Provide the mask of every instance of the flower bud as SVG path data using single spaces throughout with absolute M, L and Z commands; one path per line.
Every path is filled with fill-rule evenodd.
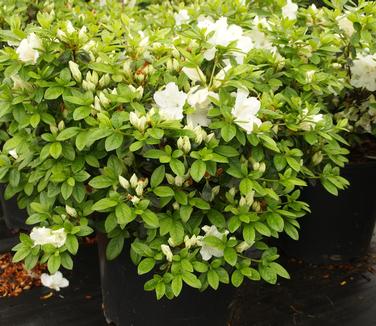
M 118 180 L 120 184 L 124 189 L 129 190 L 130 186 L 130 184 L 128 180 L 123 177 L 119 175 Z
M 236 193 L 236 191 L 235 187 L 231 187 L 233 188 L 230 188 L 229 193 L 232 197 L 234 197 Z
M 82 75 L 79 69 L 79 65 L 76 63 L 72 61 L 69 61 L 69 67 L 73 77 L 76 81 L 76 82 L 80 83 L 82 80 Z
M 217 195 L 218 195 L 220 190 L 220 186 L 218 185 L 214 187 L 213 187 L 211 191 L 212 193 L 212 198 L 213 198 Z
M 250 248 L 253 244 L 254 243 L 250 244 L 245 241 L 242 242 L 236 246 L 236 250 L 238 253 L 242 253 Z
M 176 247 L 178 245 L 174 242 L 173 238 L 170 237 L 168 240 L 168 244 L 172 247 Z
M 140 202 L 140 198 L 136 196 L 132 196 L 131 201 L 133 204 L 134 205 L 136 205 Z
M 132 187 L 132 188 L 136 188 L 138 184 L 138 179 L 136 175 L 137 174 L 133 174 L 131 178 L 130 179 L 130 183 Z
M 260 167 L 260 163 L 258 162 L 254 162 L 253 165 L 253 169 L 256 171 L 258 171 Z
M 142 183 L 138 183 L 137 187 L 136 185 L 135 191 L 137 195 L 137 196 L 141 197 L 143 195 L 144 187 Z
M 258 170 L 259 172 L 264 173 L 266 169 L 266 164 L 263 162 L 261 162 Z
M 62 120 L 58 123 L 58 127 L 59 131 L 63 130 L 65 128 L 65 124 L 63 120 Z
M 166 178 L 168 183 L 171 185 L 175 184 L 175 180 L 174 176 L 173 176 L 170 174 L 166 173 Z
M 174 201 L 173 205 L 172 205 L 174 210 L 179 210 L 180 206 L 179 203 L 175 202 Z
M 99 99 L 101 104 L 105 107 L 107 107 L 110 103 L 110 101 L 103 92 L 99 92 Z
M 55 126 L 50 126 L 50 130 L 53 135 L 56 135 L 58 132 L 59 131 L 57 127 Z
M 256 201 L 254 201 L 254 203 L 252 205 L 252 209 L 257 212 L 260 212 L 261 211 L 261 207 L 260 202 Z
M 92 83 L 85 80 L 83 80 L 82 83 L 83 90 L 84 88 L 86 91 L 90 91 L 94 92 L 96 88 L 96 85 Z
M 12 157 L 17 160 L 19 156 L 18 155 L 16 149 L 11 149 L 13 150 L 8 151 L 8 154 Z
M 67 205 L 66 206 L 66 211 L 68 215 L 73 217 L 77 217 L 77 211 L 73 208 Z
M 176 176 L 174 179 L 174 183 L 177 187 L 181 187 L 183 184 L 185 180 L 184 178 L 180 176 Z
M 312 157 L 312 161 L 314 165 L 317 165 L 321 163 L 323 159 L 323 155 L 321 151 L 319 151 L 315 153 L 314 154 Z
M 104 87 L 108 86 L 111 81 L 110 75 L 108 74 L 103 75 L 100 79 L 99 82 L 99 84 L 100 88 L 104 88 Z
M 179 137 L 178 141 L 177 139 L 177 144 L 178 148 L 182 150 L 185 154 L 189 153 L 190 149 L 191 151 L 191 146 L 190 142 L 189 137 L 185 136 L 183 137 Z
M 101 112 L 99 111 L 103 111 L 102 110 L 99 98 L 96 96 L 95 95 L 94 102 L 94 108 L 95 110 Z

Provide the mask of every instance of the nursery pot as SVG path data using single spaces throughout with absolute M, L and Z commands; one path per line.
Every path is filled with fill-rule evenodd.
M 107 240 L 104 235 L 98 234 L 98 241 L 101 281 L 103 300 L 103 308 L 106 319 L 118 326 L 207 326 L 211 325 L 220 326 L 225 326 L 231 314 L 230 308 L 235 296 L 235 289 L 230 286 L 221 285 L 217 291 L 210 289 L 202 292 L 184 285 L 182 291 L 178 297 L 171 300 L 164 298 L 157 300 L 154 292 L 146 292 L 143 287 L 145 282 L 151 278 L 137 275 L 137 269 L 129 257 L 129 247 L 124 249 L 121 255 L 113 261 L 106 260 L 105 251 Z
M 302 192 L 302 200 L 309 203 L 312 213 L 305 216 L 299 220 L 301 227 L 299 241 L 294 241 L 285 237 L 281 239 L 280 248 L 289 256 L 293 256 L 312 263 L 326 263 L 336 261 L 347 262 L 365 255 L 369 248 L 375 226 L 376 214 L 376 200 L 375 196 L 376 174 L 376 162 L 351 164 L 342 169 L 342 175 L 350 182 L 350 186 L 345 190 L 339 191 L 339 196 L 334 196 L 329 193 L 319 184 L 305 188 Z
M 10 229 L 22 229 L 26 230 L 31 228 L 25 224 L 28 215 L 27 214 L 26 210 L 18 208 L 17 199 L 15 196 L 8 200 L 7 201 L 4 197 L 5 185 L 1 183 L 0 188 L 0 200 L 2 217 L 5 222 L 6 226 Z

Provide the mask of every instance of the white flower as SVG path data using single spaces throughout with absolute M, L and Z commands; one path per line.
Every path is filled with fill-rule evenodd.
M 20 60 L 24 62 L 29 62 L 33 64 L 36 64 L 37 60 L 38 59 L 40 54 L 39 53 L 38 49 L 42 49 L 42 44 L 40 40 L 36 35 L 35 33 L 30 33 L 27 37 L 27 38 L 22 40 L 19 45 L 16 51 Z
M 133 174 L 130 179 L 130 183 L 132 187 L 132 188 L 136 188 L 138 184 L 138 179 L 136 175 L 137 174 Z
M 351 67 L 351 78 L 350 82 L 354 87 L 361 88 L 365 88 L 372 92 L 376 90 L 376 54 L 370 55 L 371 54 L 365 55 L 358 54 Z
M 207 261 L 211 259 L 213 256 L 216 257 L 221 257 L 225 254 L 224 253 L 222 249 L 215 248 L 208 245 L 204 242 L 205 237 L 208 236 L 213 236 L 222 239 L 224 235 L 228 235 L 228 231 L 223 232 L 225 233 L 220 233 L 215 225 L 209 226 L 205 226 L 201 229 L 205 232 L 205 236 L 201 237 L 197 237 L 199 238 L 198 245 L 200 245 L 201 246 L 200 253 L 203 259 L 203 260 Z
M 249 94 L 247 90 L 238 89 L 236 96 L 235 106 L 233 108 L 231 112 L 235 119 L 235 123 L 246 131 L 248 134 L 252 132 L 255 124 L 258 126 L 260 126 L 262 122 L 256 116 L 260 108 L 261 103 L 257 98 L 253 97 L 248 97 Z
M 268 50 L 272 52 L 272 53 L 276 53 L 277 49 L 273 45 L 267 38 L 265 34 L 265 33 L 262 32 L 258 30 L 254 30 L 249 33 L 250 38 L 252 39 L 253 45 L 254 48 L 259 49 Z
M 57 248 L 58 248 L 62 247 L 65 243 L 67 238 L 67 235 L 64 229 L 65 228 L 61 228 L 57 230 L 53 230 L 51 233 L 52 235 L 52 239 L 51 244 Z
M 256 27 L 260 27 L 258 26 L 260 25 L 265 28 L 269 30 L 271 29 L 270 22 L 269 24 L 268 20 L 264 17 L 260 19 L 259 16 L 255 16 L 252 22 Z
M 336 20 L 341 30 L 349 37 L 351 37 L 355 31 L 353 24 L 345 15 L 341 15 L 336 18 Z
M 166 86 L 164 90 L 155 92 L 154 99 L 159 109 L 159 112 L 162 118 L 166 120 L 181 120 L 183 117 L 183 107 L 185 103 L 187 98 L 187 94 L 182 91 L 179 91 L 178 86 L 173 82 L 169 82 Z
M 68 206 L 70 205 L 66 205 L 66 211 L 68 215 L 73 217 L 77 217 L 77 213 L 76 209 L 73 209 L 75 208 Z
M 298 5 L 292 2 L 291 0 L 287 0 L 286 6 L 282 7 L 282 15 L 286 18 L 293 20 L 297 18 Z
M 8 154 L 13 157 L 13 158 L 17 160 L 18 158 L 19 157 L 17 152 L 16 149 L 13 149 L 9 151 Z
M 254 43 L 252 39 L 250 37 L 246 36 L 242 36 L 237 40 L 236 47 L 241 51 L 239 52 L 234 52 L 234 54 L 233 54 L 238 64 L 243 64 L 244 58 L 249 51 L 253 48 L 254 48 Z
M 187 11 L 186 9 L 182 9 L 177 13 L 174 14 L 174 18 L 177 26 L 179 26 L 189 21 L 190 20 L 190 16 L 189 16 Z
M 169 245 L 162 244 L 161 247 L 161 249 L 163 253 L 166 257 L 167 261 L 172 262 L 173 256 L 173 254 L 169 246 Z
M 207 49 L 204 53 L 204 58 L 208 61 L 210 61 L 214 59 L 216 52 L 217 51 L 215 47 L 211 47 L 213 48 Z
M 34 227 L 31 232 L 30 235 L 31 240 L 33 240 L 34 244 L 34 246 L 39 245 L 43 245 L 50 244 L 57 248 L 61 247 L 65 244 L 67 236 L 64 229 L 63 228 L 56 230 L 52 230 L 48 228 L 44 227 Z
M 211 103 L 210 98 L 211 97 L 218 99 L 218 94 L 210 91 L 206 88 L 200 88 L 197 86 L 192 88 L 188 94 L 187 103 L 196 110 L 192 113 L 187 115 L 187 124 L 192 127 L 201 126 L 205 127 L 209 125 L 210 121 L 208 117 L 208 111 L 210 107 Z
M 186 154 L 190 152 L 191 148 L 191 144 L 188 136 L 183 136 L 185 137 L 179 137 L 177 141 L 177 145 L 179 149 L 186 153 Z
M 206 78 L 204 74 L 199 67 L 193 68 L 183 67 L 182 70 L 188 77 L 191 80 L 195 83 L 196 82 L 201 82 L 205 83 L 206 82 Z
M 63 274 L 59 271 L 58 270 L 55 274 L 49 275 L 45 273 L 44 272 L 41 276 L 41 282 L 43 286 L 50 288 L 56 291 L 60 291 L 60 288 L 64 288 L 69 286 L 69 281 L 63 277 Z

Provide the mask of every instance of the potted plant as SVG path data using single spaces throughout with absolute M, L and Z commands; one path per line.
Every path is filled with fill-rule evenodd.
M 374 229 L 376 217 L 376 206 L 373 196 L 373 185 L 376 181 L 376 141 L 375 137 L 376 107 L 374 98 L 376 87 L 376 50 L 374 38 L 376 33 L 375 27 L 375 3 L 363 1 L 356 7 L 343 8 L 343 3 L 332 4 L 335 10 L 315 9 L 313 15 L 312 8 L 307 9 L 307 15 L 312 14 L 312 23 L 321 26 L 314 30 L 318 33 L 326 33 L 330 30 L 337 31 L 338 35 L 335 52 L 332 58 L 332 65 L 337 68 L 337 73 L 333 74 L 346 85 L 340 92 L 334 92 L 325 99 L 328 108 L 334 115 L 336 119 L 347 119 L 349 132 L 341 135 L 346 141 L 350 150 L 350 161 L 342 171 L 343 176 L 350 182 L 350 186 L 339 194 L 329 179 L 326 185 L 327 189 L 333 196 L 323 190 L 321 186 L 313 183 L 303 191 L 303 198 L 311 205 L 312 213 L 303 220 L 299 244 L 294 243 L 287 239 L 282 246 L 287 253 L 301 257 L 312 262 L 345 261 L 360 257 L 367 253 Z M 320 241 L 316 241 L 317 237 L 317 231 L 320 227 Z
M 300 190 L 308 179 L 318 179 L 325 185 L 330 179 L 336 188 L 343 188 L 348 184 L 339 174 L 339 166 L 345 165 L 347 150 L 342 147 L 340 133 L 345 129 L 346 121 L 334 122 L 324 100 L 333 90 L 342 91 L 344 85 L 333 73 L 331 48 L 337 37 L 330 33 L 320 36 L 307 30 L 305 17 L 291 1 L 276 7 L 280 14 L 269 14 L 268 20 L 255 16 L 258 4 L 252 12 L 244 1 L 217 1 L 176 8 L 167 3 L 123 9 L 122 5 L 114 1 L 108 7 L 88 3 L 59 17 L 50 12 L 38 14 L 38 24 L 28 25 L 23 31 L 13 28 L 0 34 L 4 42 L 8 37 L 19 41 L 3 48 L 0 53 L 0 99 L 4 135 L 0 157 L 1 181 L 6 184 L 6 191 L 17 195 L 20 205 L 28 210 L 27 223 L 34 226 L 30 234 L 21 234 L 20 243 L 15 248 L 14 261 L 25 260 L 26 267 L 31 268 L 38 262 L 46 263 L 51 276 L 45 276 L 44 284 L 56 289 L 67 286 L 67 281 L 58 273 L 59 268 L 71 269 L 79 246 L 79 239 L 96 230 L 100 233 L 99 241 L 105 313 L 108 319 L 122 325 L 132 321 L 136 324 L 150 324 L 157 320 L 169 324 L 191 319 L 224 322 L 217 309 L 209 308 L 222 292 L 224 299 L 222 313 L 231 299 L 230 283 L 237 288 L 245 279 L 260 280 L 275 284 L 278 276 L 289 278 L 288 272 L 277 262 L 277 249 L 268 245 L 268 240 L 285 233 L 294 239 L 298 238 L 299 218 L 309 210 L 308 205 L 300 200 Z M 322 71 L 314 77 L 307 56 L 319 57 Z M 193 300 L 200 303 L 191 314 L 186 305 Z

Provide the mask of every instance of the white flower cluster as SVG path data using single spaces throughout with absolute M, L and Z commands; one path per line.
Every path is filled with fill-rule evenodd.
M 351 78 L 350 82 L 354 87 L 361 88 L 365 88 L 372 92 L 376 90 L 376 53 L 374 54 L 368 54 L 366 55 L 358 54 L 356 59 L 354 60 L 353 64 L 350 69 L 351 71 Z
M 205 35 L 210 35 L 208 42 L 212 47 L 205 51 L 204 55 L 205 59 L 209 61 L 214 59 L 218 46 L 228 47 L 233 42 L 236 49 L 232 54 L 238 64 L 242 64 L 247 53 L 254 48 L 261 48 L 269 50 L 275 50 L 267 40 L 264 33 L 254 30 L 245 33 L 240 26 L 233 24 L 229 25 L 226 17 L 220 17 L 217 21 L 213 21 L 210 17 L 199 17 L 198 22 L 198 27 L 205 31 Z M 259 22 L 267 25 L 266 19 Z M 258 26 L 258 20 L 254 22 Z
M 142 197 L 143 196 L 144 190 L 148 184 L 148 179 L 146 178 L 142 179 L 137 177 L 134 173 L 129 180 L 129 181 L 125 178 L 123 176 L 119 175 L 118 179 L 119 183 L 124 189 L 128 191 L 132 189 L 133 189 L 136 194 L 137 195 L 133 195 L 129 194 L 128 198 L 134 205 L 140 202 L 140 197 Z
M 290 0 L 287 0 L 286 4 L 283 8 L 282 6 L 282 13 L 283 17 L 288 18 L 286 19 L 294 20 L 297 18 L 298 6 L 298 5 L 294 3 Z
M 178 86 L 172 82 L 167 84 L 164 90 L 158 91 L 154 95 L 154 99 L 159 109 L 159 112 L 162 118 L 168 120 L 182 120 L 184 116 L 183 112 L 183 108 L 187 100 L 191 107 L 195 109 L 193 113 L 187 115 L 187 125 L 192 128 L 199 126 L 204 127 L 209 125 L 208 111 L 211 105 L 211 99 L 218 99 L 218 95 L 210 91 L 206 88 L 193 87 L 187 95 L 184 91 L 179 91 Z M 249 133 L 253 132 L 254 125 L 260 126 L 262 121 L 256 116 L 261 106 L 260 101 L 254 97 L 248 97 L 248 90 L 238 89 L 236 96 L 235 104 L 231 112 L 234 118 L 235 123 Z
M 56 229 L 58 230 L 53 230 L 49 228 L 43 227 L 34 227 L 31 232 L 30 235 L 31 240 L 34 242 L 34 246 L 40 245 L 44 245 L 48 244 L 52 245 L 57 248 L 61 247 L 65 244 L 67 236 L 66 232 L 65 232 L 64 228 Z

